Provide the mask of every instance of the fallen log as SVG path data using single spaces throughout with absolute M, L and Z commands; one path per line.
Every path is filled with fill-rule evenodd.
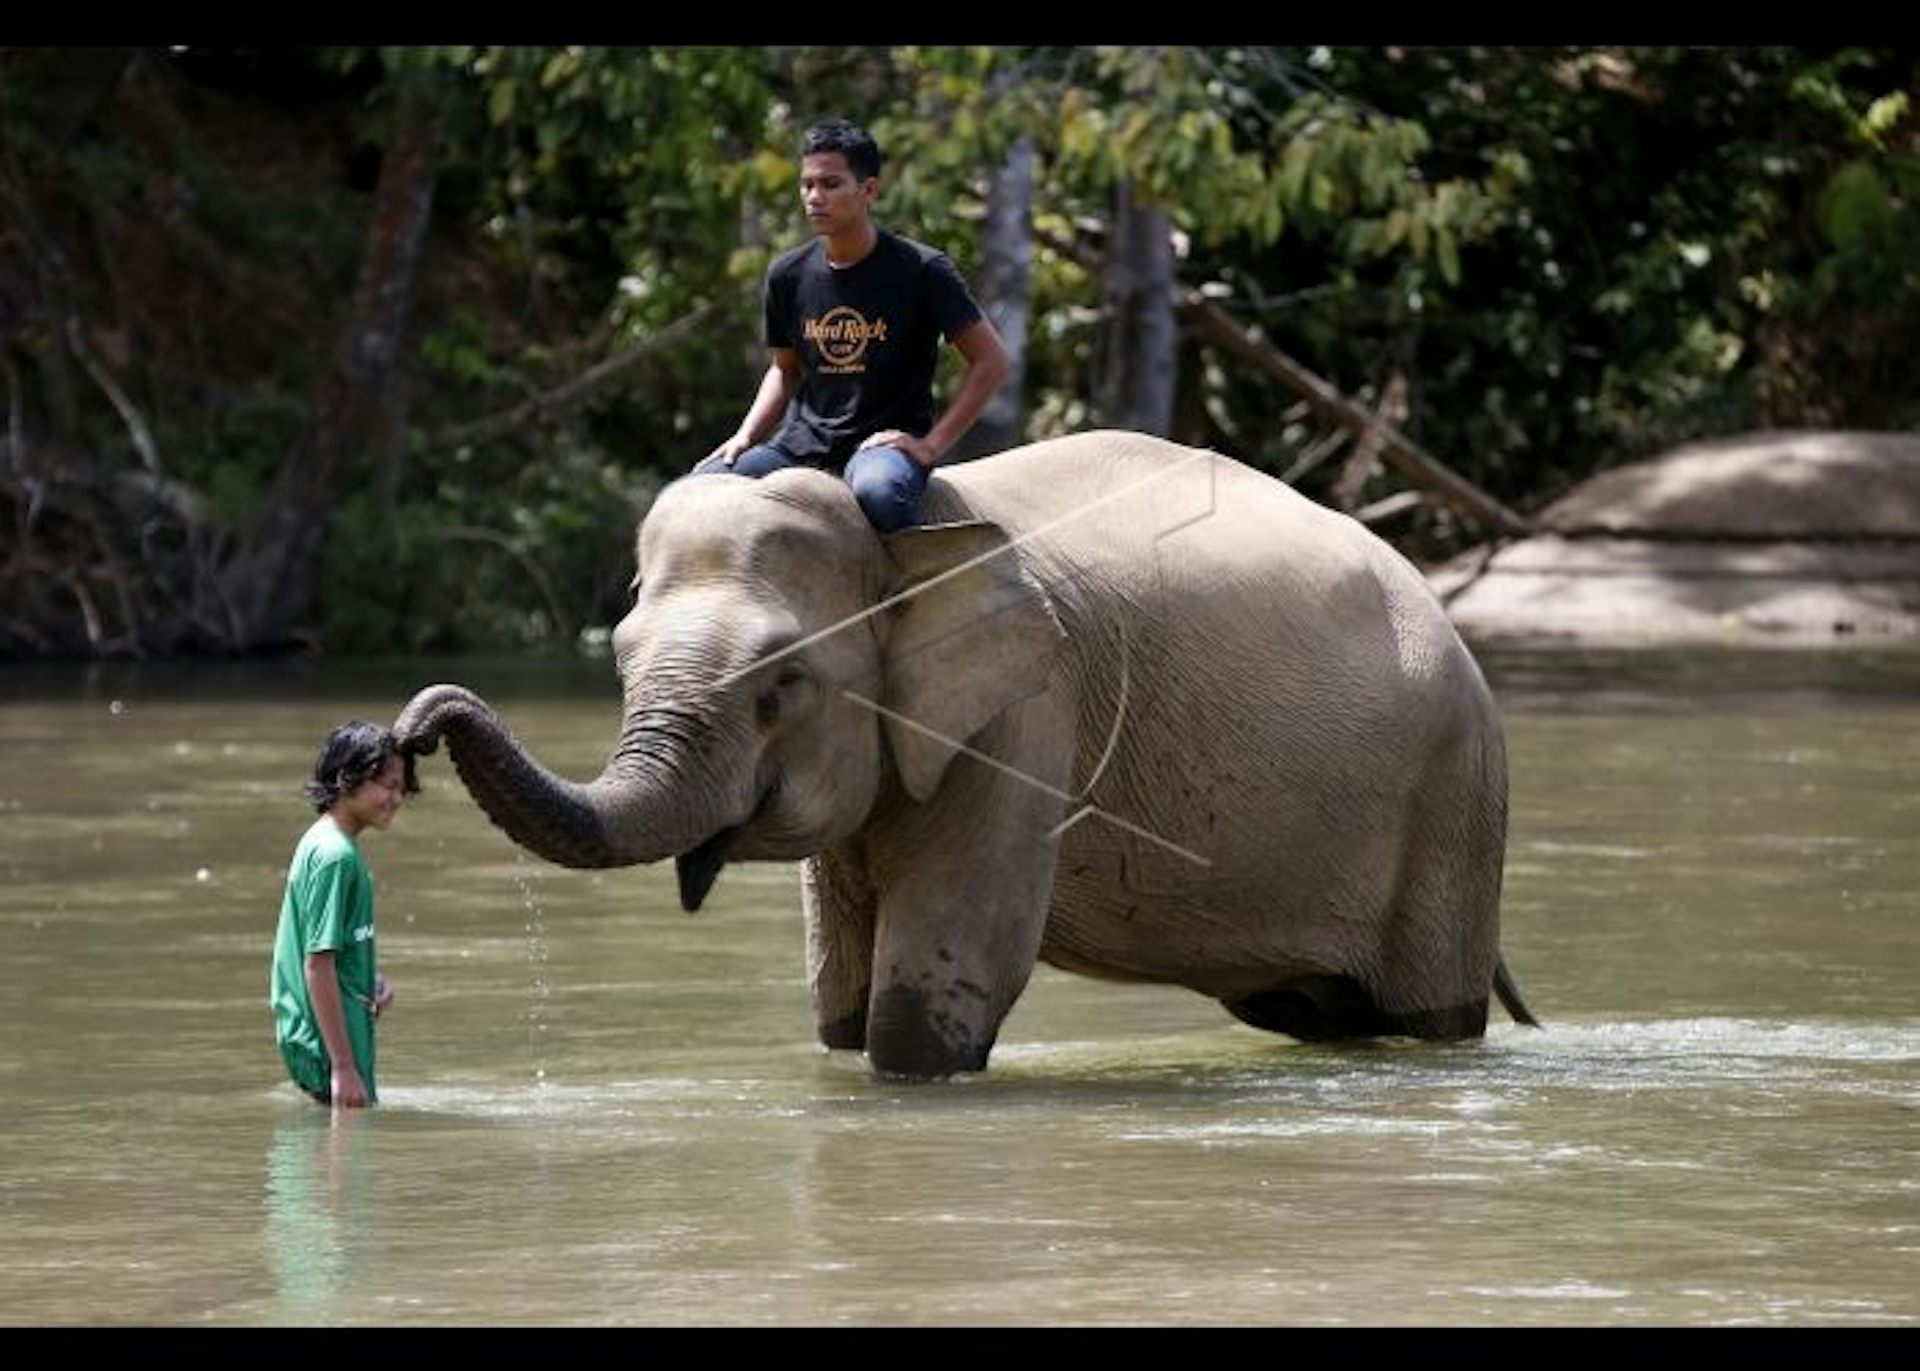
M 1525 534 L 1532 530 L 1527 519 L 1428 454 L 1377 415 L 1352 402 L 1328 382 L 1244 328 L 1198 291 L 1187 291 L 1180 300 L 1177 309 L 1194 334 L 1264 371 L 1298 394 L 1321 419 L 1365 435 L 1379 443 L 1379 456 L 1410 482 L 1427 491 L 1456 512 L 1494 533 Z

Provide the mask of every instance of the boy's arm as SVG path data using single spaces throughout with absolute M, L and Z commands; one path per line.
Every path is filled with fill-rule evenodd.
M 334 952 L 307 953 L 304 963 L 304 972 L 310 1001 L 332 1065 L 331 1096 L 335 1107 L 356 1108 L 367 1104 L 365 1086 L 359 1074 L 345 1025 Z
M 760 441 L 784 414 L 800 381 L 802 367 L 798 352 L 791 348 L 773 348 L 769 366 L 746 416 L 737 431 L 710 454 L 708 460 L 717 457 L 730 466 L 737 457 Z
M 894 428 L 875 433 L 861 443 L 862 448 L 883 444 L 898 447 L 922 465 L 931 469 L 945 452 L 967 432 L 1012 369 L 1001 339 L 992 323 L 983 316 L 956 334 L 952 340 L 967 362 L 967 369 L 952 401 L 925 435 L 919 438 Z

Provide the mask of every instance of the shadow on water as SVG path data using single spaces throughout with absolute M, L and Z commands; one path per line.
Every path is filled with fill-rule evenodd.
M 1767 713 L 1857 701 L 1913 702 L 1920 697 L 1920 648 L 1887 646 L 1821 649 L 1724 646 L 1617 648 L 1559 646 L 1531 648 L 1504 646 L 1480 648 L 1476 654 L 1504 710 L 1514 714 L 1546 709 L 1598 713 L 1625 711 L 1692 713 L 1733 704 Z

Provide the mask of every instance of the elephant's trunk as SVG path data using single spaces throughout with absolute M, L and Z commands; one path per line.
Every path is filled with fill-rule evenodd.
M 417 755 L 431 754 L 444 735 L 457 771 L 478 805 L 515 843 L 556 864 L 580 869 L 632 865 L 712 846 L 718 824 L 708 811 L 717 808 L 699 787 L 676 785 L 673 778 L 685 772 L 671 738 L 646 751 L 633 720 L 601 777 L 582 785 L 557 776 L 532 758 L 480 697 L 458 685 L 442 684 L 421 690 L 400 714 L 393 727 L 404 748 Z

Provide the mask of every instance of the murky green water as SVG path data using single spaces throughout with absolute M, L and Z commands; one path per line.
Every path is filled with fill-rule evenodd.
M 381 1030 L 381 1108 L 334 1120 L 282 1080 L 264 1002 L 270 943 L 287 854 L 310 816 L 297 791 L 326 728 L 352 714 L 386 721 L 417 685 L 456 678 L 486 693 L 528 745 L 568 775 L 593 774 L 615 730 L 615 689 L 605 664 L 393 663 L 358 667 L 0 672 L 0 1322 L 15 1324 L 221 1323 L 1052 1324 L 1914 1324 L 1920 1304 L 1920 653 L 1484 655 L 1508 718 L 1514 780 L 1504 947 L 1546 1031 L 1497 1024 L 1479 1045 L 1313 1048 L 1257 1033 L 1186 992 L 1096 984 L 1042 970 L 1015 1011 L 983 1079 L 917 1089 L 872 1082 L 859 1059 L 813 1047 L 793 867 L 730 868 L 698 917 L 678 912 L 670 866 L 579 874 L 523 858 L 477 813 L 441 756 L 426 762 L 428 791 L 365 845 L 380 884 L 380 954 L 399 995 Z

